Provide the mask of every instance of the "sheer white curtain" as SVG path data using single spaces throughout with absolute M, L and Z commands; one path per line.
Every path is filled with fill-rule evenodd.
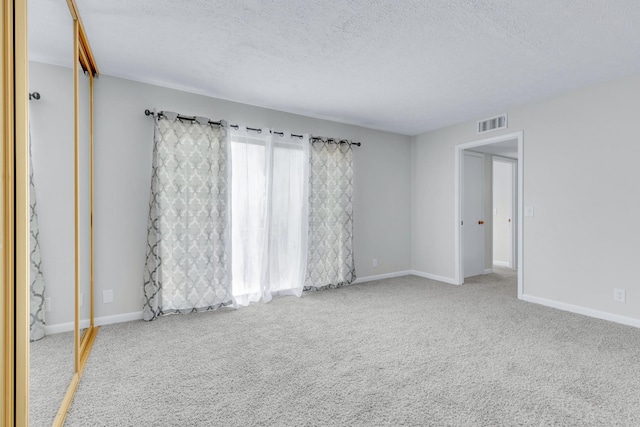
M 301 138 L 287 134 L 273 134 L 266 128 L 259 132 L 240 127 L 230 130 L 231 160 L 231 231 L 232 261 L 232 293 L 237 303 L 243 305 L 262 299 L 266 303 L 275 295 L 301 295 L 306 272 L 308 242 L 309 180 L 309 135 L 305 134 Z

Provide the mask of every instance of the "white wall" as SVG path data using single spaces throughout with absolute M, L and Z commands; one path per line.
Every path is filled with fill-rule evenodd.
M 29 84 L 29 92 L 38 91 L 42 99 L 29 101 L 32 164 L 33 168 L 40 234 L 39 233 L 42 259 L 42 267 L 46 284 L 45 297 L 51 299 L 52 312 L 45 312 L 45 323 L 50 324 L 64 323 L 73 321 L 74 311 L 74 251 L 73 232 L 74 228 L 73 145 L 74 138 L 73 101 L 73 73 L 71 68 L 54 67 L 49 69 L 37 63 L 30 63 Z
M 524 293 L 541 301 L 571 305 L 591 310 L 640 320 L 640 281 L 637 274 L 637 266 L 640 255 L 638 240 L 640 233 L 640 200 L 637 195 L 640 176 L 637 160 L 640 153 L 640 129 L 637 124 L 640 117 L 640 74 L 578 91 L 538 103 L 509 110 L 509 130 L 494 132 L 490 136 L 524 130 L 524 195 L 524 204 L 535 206 L 535 216 L 524 218 Z M 475 133 L 477 122 L 471 121 L 414 137 L 412 144 L 412 267 L 418 271 L 454 278 L 454 148 L 456 144 L 483 139 Z M 624 305 L 613 301 L 613 287 L 626 288 L 627 301 Z
M 74 315 L 74 289 L 75 281 L 74 258 L 75 253 L 74 238 L 74 151 L 73 69 L 47 65 L 30 61 L 29 85 L 31 92 L 38 91 L 42 99 L 29 101 L 32 158 L 39 224 L 42 265 L 45 281 L 45 297 L 51 299 L 51 311 L 44 314 L 48 334 L 53 325 L 67 324 L 72 326 Z M 88 108 L 80 108 L 80 220 L 80 284 L 85 303 L 81 310 L 81 320 L 89 317 L 89 221 L 90 200 L 89 169 L 90 156 L 89 147 L 89 115 L 88 111 L 89 93 L 88 78 L 82 75 L 80 89 L 80 105 Z
M 245 105 L 102 75 L 95 83 L 95 157 L 95 193 L 96 289 L 97 293 L 96 316 L 101 317 L 141 311 L 140 290 L 142 286 L 152 157 L 153 121 L 143 113 L 146 108 L 174 111 L 189 115 L 198 115 L 251 126 L 337 137 L 361 141 L 363 146 L 354 148 L 354 250 L 357 276 L 361 277 L 409 270 L 410 263 L 410 137 L 393 134 Z M 106 289 L 114 290 L 114 304 L 101 304 L 101 292 Z M 378 258 L 378 268 L 372 268 L 372 258 Z

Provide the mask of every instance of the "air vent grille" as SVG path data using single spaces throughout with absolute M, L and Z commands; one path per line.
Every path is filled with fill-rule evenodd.
M 495 130 L 507 128 L 507 116 L 508 115 L 504 114 L 499 116 L 494 117 L 484 120 L 478 122 L 478 126 L 477 130 L 478 134 L 487 132 Z

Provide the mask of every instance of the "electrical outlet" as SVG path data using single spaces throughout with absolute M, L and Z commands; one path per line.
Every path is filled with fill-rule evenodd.
M 377 258 L 373 258 L 375 259 L 372 259 L 372 265 L 375 269 L 378 265 L 378 261 Z
M 45 312 L 51 312 L 51 298 L 45 298 Z
M 139 294 L 139 298 L 142 299 L 144 299 L 144 288 L 140 288 Z
M 111 290 L 104 290 L 103 293 L 103 304 L 113 303 L 113 291 Z
M 624 303 L 626 302 L 626 292 L 624 289 L 614 288 L 614 295 L 613 297 L 614 301 Z

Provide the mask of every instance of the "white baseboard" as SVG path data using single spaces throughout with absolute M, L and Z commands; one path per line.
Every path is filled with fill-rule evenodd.
M 491 268 L 487 269 L 485 269 L 482 274 L 484 275 L 488 274 L 492 274 L 493 273 L 493 269 Z
M 45 331 L 45 335 L 50 335 L 64 332 L 73 331 L 74 329 L 74 322 L 66 322 L 68 323 L 63 323 L 51 325 L 45 325 L 44 329 Z
M 354 284 L 367 282 L 372 281 L 404 276 L 409 275 L 413 275 L 429 279 L 446 283 L 451 284 L 458 285 L 454 279 L 448 277 L 427 273 L 422 272 L 415 270 L 405 270 L 401 271 L 377 275 L 369 276 L 358 278 L 353 282 Z M 492 270 L 488 271 L 492 273 Z
M 94 319 L 95 326 L 101 326 L 110 324 L 119 323 L 138 320 L 142 320 L 143 311 L 126 313 L 121 314 L 108 316 L 99 317 Z
M 410 270 L 410 274 L 421 277 L 450 284 L 457 285 L 461 285 L 455 281 L 455 279 L 443 276 L 435 275 L 436 274 L 427 273 L 415 270 Z
M 413 274 L 411 270 L 404 270 L 406 271 L 401 271 L 376 275 L 361 277 L 358 278 L 353 282 L 354 284 L 367 282 L 372 281 L 398 277 L 404 276 Z
M 51 325 L 45 325 L 45 335 L 49 335 L 63 332 L 74 331 L 74 322 L 68 322 L 64 323 Z M 80 320 L 80 329 L 88 328 L 90 322 L 87 318 L 87 320 Z
M 615 314 L 575 305 L 569 304 L 534 296 L 523 294 L 521 299 L 525 301 L 542 305 L 574 313 L 605 320 L 626 325 L 640 328 L 640 319 Z
M 94 318 L 94 322 L 95 326 L 100 326 L 131 321 L 142 319 L 142 311 L 138 312 L 126 313 L 123 314 L 99 317 Z M 51 325 L 45 325 L 45 335 L 50 335 L 74 330 L 74 322 L 66 322 L 68 323 L 63 323 Z M 81 329 L 89 327 L 89 319 L 80 321 L 80 327 Z
M 506 267 L 510 267 L 510 263 L 507 261 L 501 261 L 493 260 L 493 265 L 498 266 Z

